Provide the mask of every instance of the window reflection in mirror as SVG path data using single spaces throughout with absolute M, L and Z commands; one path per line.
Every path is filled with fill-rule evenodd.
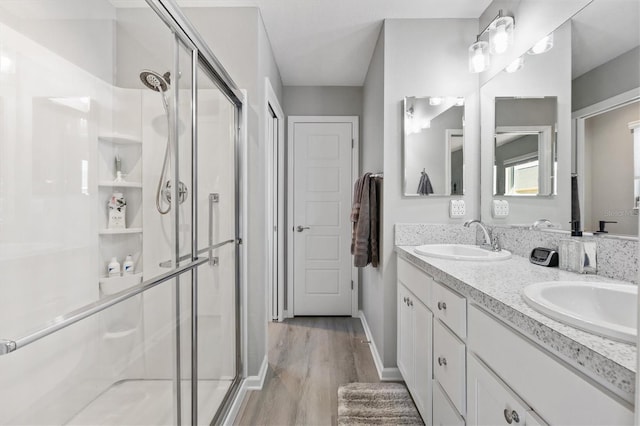
M 504 196 L 522 196 L 553 195 L 557 193 L 556 177 L 557 163 L 555 144 L 555 128 L 557 120 L 557 97 L 526 98 L 497 97 L 495 101 L 495 117 L 496 121 L 494 155 L 493 194 Z
M 464 195 L 464 98 L 456 96 L 430 96 L 428 97 L 408 97 L 404 98 L 403 113 L 404 196 L 437 196 Z

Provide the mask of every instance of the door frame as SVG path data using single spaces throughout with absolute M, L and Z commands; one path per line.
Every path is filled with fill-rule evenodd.
M 285 206 L 284 201 L 286 195 L 284 190 L 285 180 L 284 168 L 285 152 L 285 115 L 269 79 L 265 76 L 265 109 L 264 132 L 266 144 L 266 156 L 265 179 L 267 199 L 266 226 L 267 233 L 266 244 L 267 262 L 266 269 L 268 291 L 267 308 L 268 323 L 277 319 L 281 323 L 284 318 L 284 294 L 285 280 L 284 261 L 285 257 L 284 246 L 286 236 L 285 231 L 284 221 Z M 278 122 L 277 135 L 277 141 L 272 140 L 270 121 L 273 117 L 271 110 Z M 273 309 L 273 294 L 276 287 L 278 296 L 277 307 L 277 316 Z M 274 251 L 274 237 L 283 244 L 278 245 L 278 251 Z M 274 155 L 275 147 L 274 142 L 277 143 L 278 153 L 277 159 Z M 276 199 L 278 204 L 276 214 L 274 214 L 274 205 Z
M 574 153 L 572 157 L 571 171 L 572 175 L 577 174 L 578 180 L 578 188 L 580 211 L 580 217 L 581 225 L 584 226 L 584 222 L 585 208 L 584 203 L 586 194 L 585 183 L 585 173 L 586 169 L 585 160 L 585 150 L 584 146 L 586 130 L 586 120 L 590 118 L 625 106 L 640 100 L 640 86 L 588 106 L 572 113 L 572 127 L 575 131 L 572 132 L 572 149 Z
M 293 232 L 294 226 L 294 195 L 293 176 L 294 158 L 293 145 L 294 125 L 300 123 L 352 123 L 351 178 L 351 188 L 353 188 L 359 175 L 359 116 L 288 116 L 287 151 L 287 191 L 288 197 L 286 201 L 287 205 L 287 251 L 286 255 L 287 263 L 287 309 L 284 316 L 292 319 L 294 310 L 294 290 L 293 286 L 294 266 L 293 260 L 294 236 Z M 351 280 L 353 284 L 351 295 L 351 317 L 358 317 L 359 283 L 358 269 L 351 262 Z M 351 190 L 351 199 L 353 196 L 353 190 Z

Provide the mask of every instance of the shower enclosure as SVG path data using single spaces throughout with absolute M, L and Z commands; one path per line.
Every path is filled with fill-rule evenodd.
M 240 336 L 240 253 L 239 124 L 244 110 L 241 94 L 173 0 L 147 0 L 146 7 L 118 7 L 128 2 L 113 0 L 0 0 L 0 425 L 100 425 L 209 424 L 221 421 L 239 387 L 241 367 Z

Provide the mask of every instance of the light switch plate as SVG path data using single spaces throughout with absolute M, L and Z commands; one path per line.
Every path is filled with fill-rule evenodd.
M 461 218 L 465 216 L 466 212 L 465 201 L 462 199 L 451 199 L 449 209 L 450 218 Z
M 509 214 L 509 202 L 506 200 L 492 200 L 492 214 L 493 218 L 506 218 Z

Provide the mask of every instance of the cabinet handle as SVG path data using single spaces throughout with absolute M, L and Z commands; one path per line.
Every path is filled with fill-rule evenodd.
M 403 301 L 406 305 L 408 303 L 408 299 L 409 298 L 405 297 L 404 296 Z
M 409 300 L 409 306 L 413 306 L 413 301 L 411 300 Z
M 447 361 L 445 357 L 438 357 L 438 364 L 441 366 L 445 366 L 447 365 Z M 505 411 L 506 413 L 506 410 Z
M 508 424 L 512 424 L 513 422 L 518 423 L 519 423 L 519 417 L 518 413 L 514 410 L 511 411 L 511 413 L 508 409 L 504 409 L 504 417 Z
M 446 310 L 447 307 L 445 302 L 438 302 L 437 305 L 438 309 L 441 310 Z

